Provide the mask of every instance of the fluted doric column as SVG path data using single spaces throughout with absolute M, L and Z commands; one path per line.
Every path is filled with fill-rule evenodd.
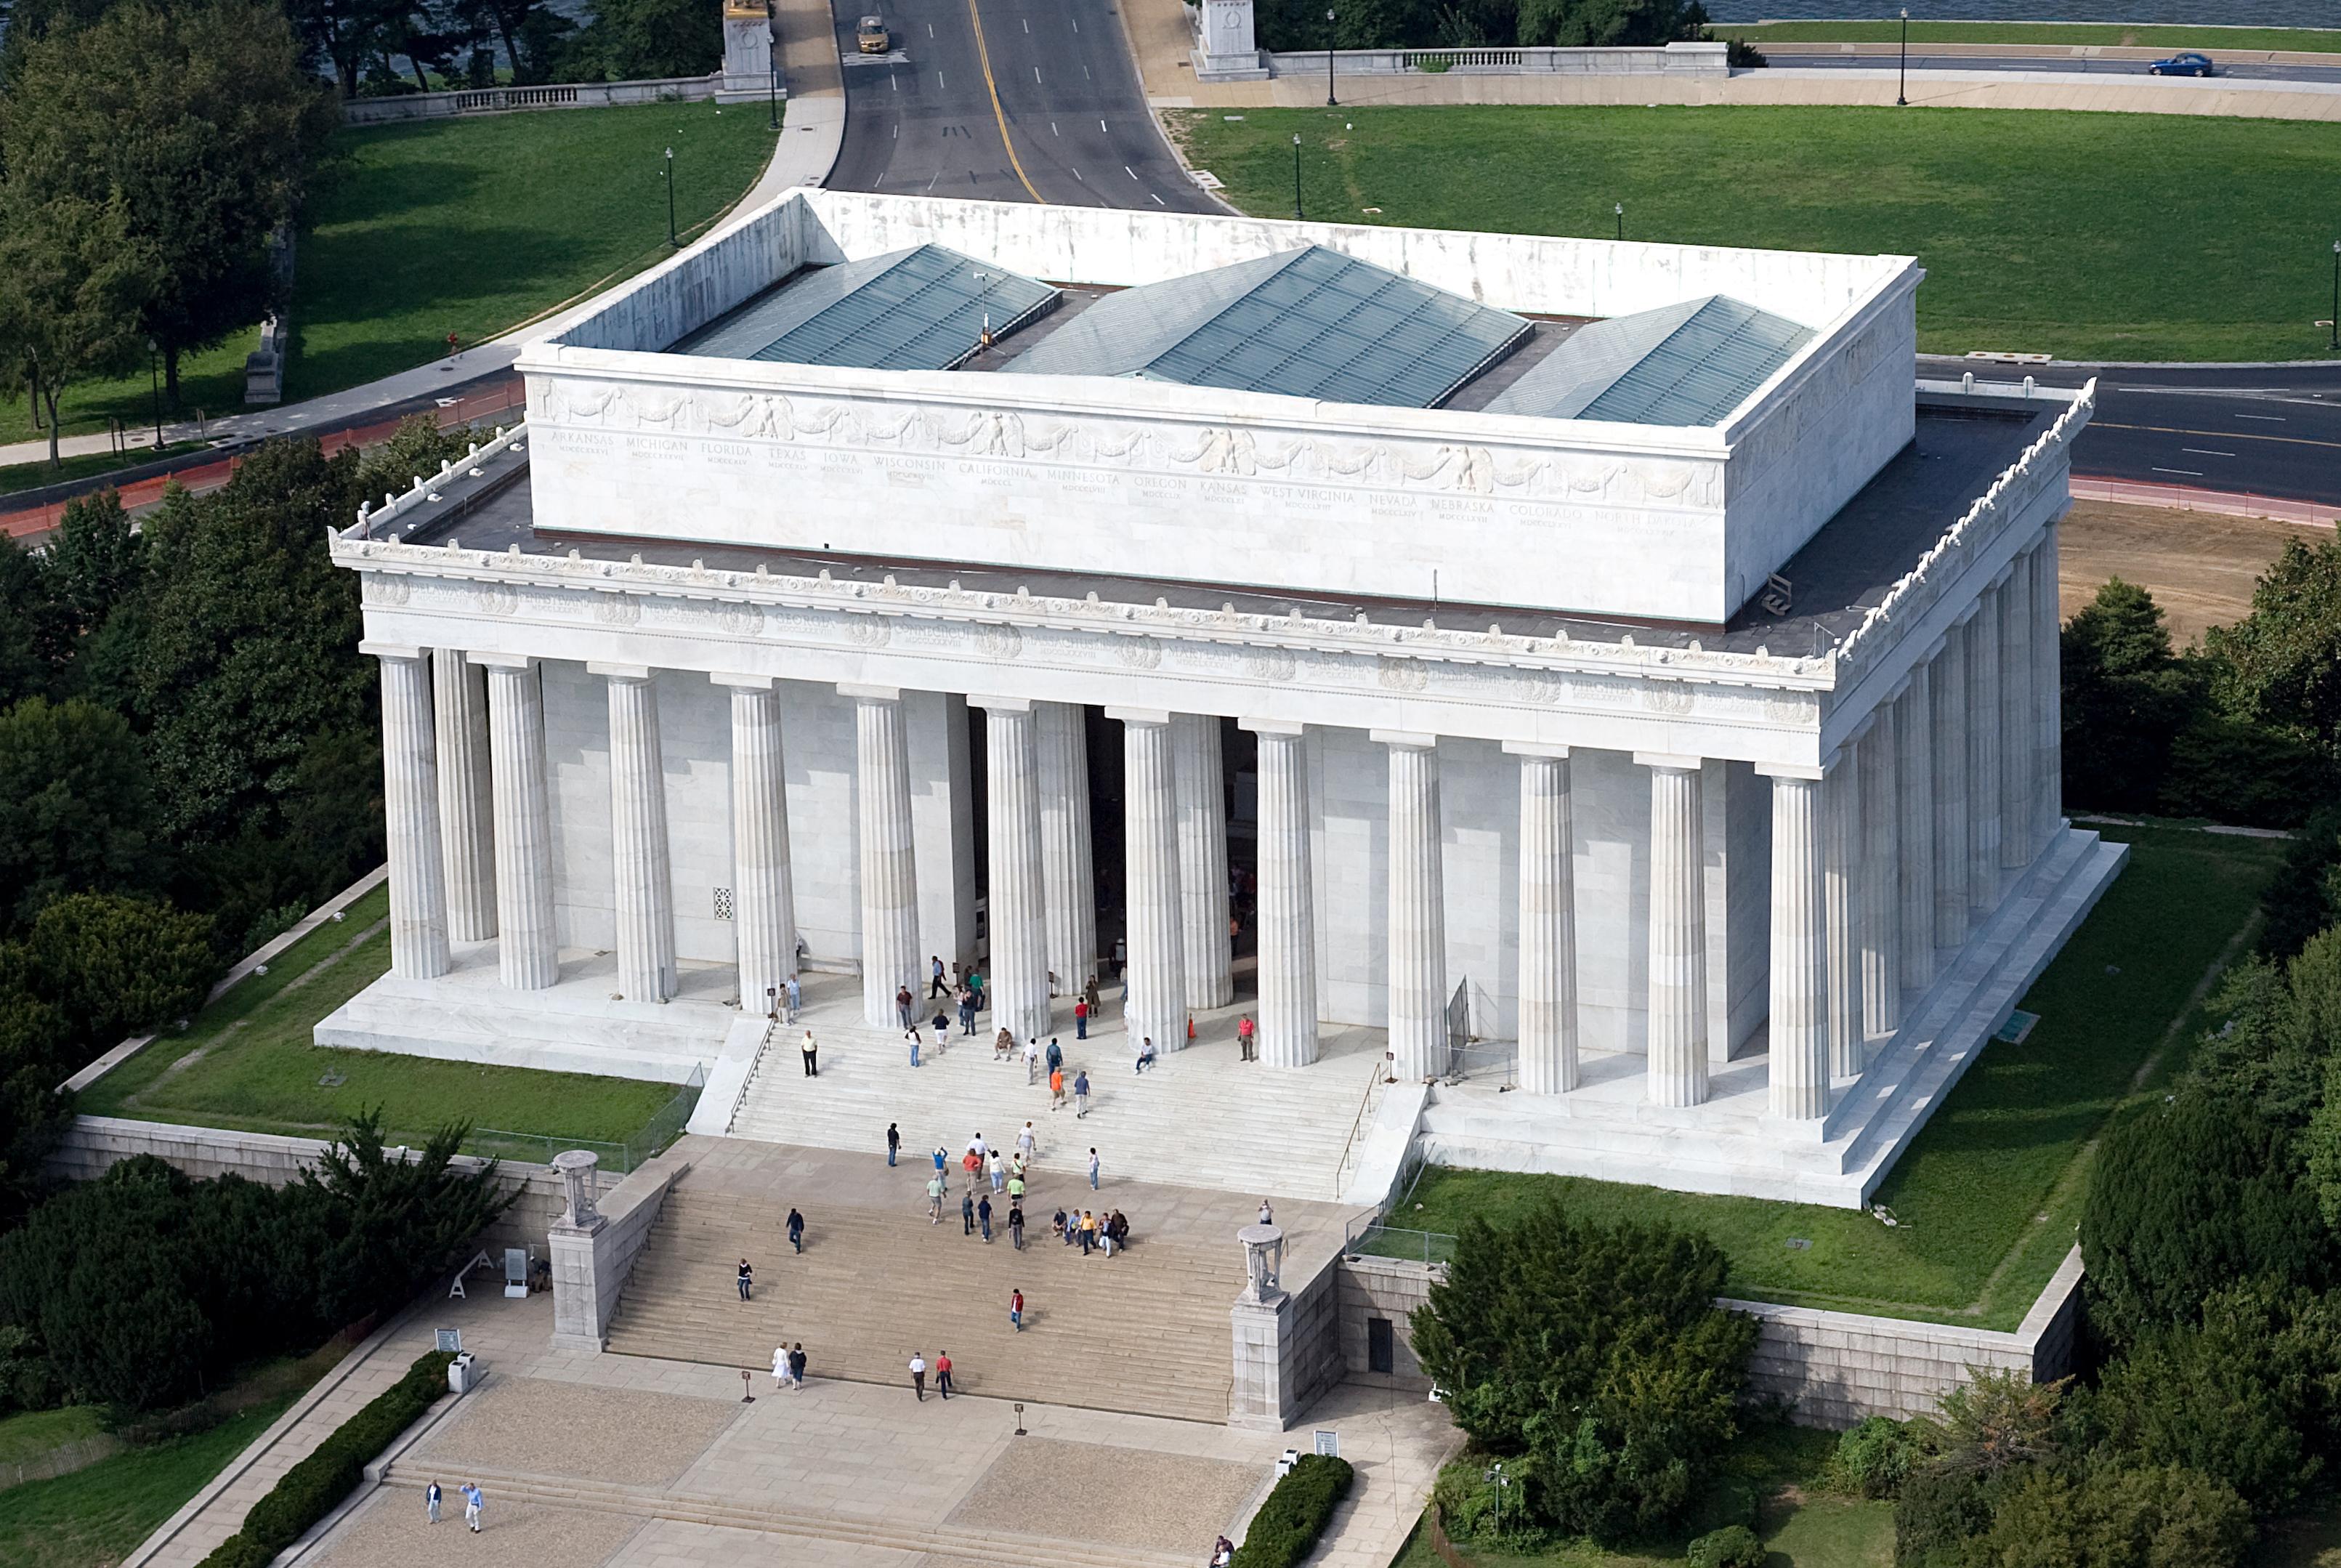
M 1705 1102 L 1708 1089 L 1706 1004 L 1707 984 L 1700 760 L 1693 757 L 1637 753 L 1635 761 L 1651 771 L 1648 964 L 1648 1093 L 1652 1104 L 1681 1107 Z
M 1448 1060 L 1447 990 L 1439 774 L 1435 735 L 1374 730 L 1370 738 L 1385 747 L 1388 765 L 1388 1039 L 1398 1080 L 1417 1083 L 1443 1070 Z
M 1860 873 L 1862 853 L 1861 781 L 1869 764 L 1867 744 L 1848 740 L 1822 783 L 1819 800 L 1825 933 L 1825 984 L 1828 1074 L 1838 1077 L 1858 1076 L 1866 1066 L 1861 942 L 1865 892 Z
M 1828 1105 L 1830 1054 L 1827 990 L 1827 928 L 1821 824 L 1822 776 L 1816 771 L 1803 774 L 1758 767 L 1771 776 L 1771 843 L 1769 1017 L 1769 1106 L 1773 1115 L 1805 1120 L 1826 1114 Z
M 732 917 L 741 1005 L 750 1013 L 769 1012 L 796 968 L 797 940 L 785 784 L 785 753 L 776 680 L 772 676 L 717 674 L 711 678 L 730 693 L 732 832 L 733 857 Z
M 1934 820 L 1931 661 L 1920 661 L 1911 672 L 1896 703 L 1895 729 L 1897 757 L 1899 916 L 1898 940 L 1902 989 L 1922 993 L 1934 980 Z
M 436 750 L 429 663 L 423 649 L 367 643 L 360 650 L 377 658 L 381 667 L 384 756 L 393 973 L 404 978 L 429 979 L 446 973 L 451 964 L 437 778 Z
M 2000 866 L 2013 872 L 2028 865 L 2037 849 L 2037 811 L 2035 804 L 2033 751 L 2037 741 L 2031 711 L 2034 703 L 2031 561 L 2019 555 L 2007 577 L 2000 594 L 1998 630 L 2000 658 L 1997 724 L 2000 769 L 1999 798 L 2001 809 Z
M 1302 1066 L 1316 1061 L 1320 1040 L 1314 926 L 1311 829 L 1303 727 L 1280 721 L 1243 721 L 1256 735 L 1259 802 L 1258 851 L 1259 1014 L 1257 1022 L 1260 1060 L 1279 1066 Z
M 1931 678 L 1935 905 L 1932 940 L 1937 948 L 1957 948 L 1965 944 L 1969 920 L 1968 878 L 1967 708 L 1965 650 L 1966 624 L 1954 628 L 1930 661 Z
M 1996 584 L 1980 594 L 1974 617 L 1967 624 L 1965 666 L 1967 688 L 1968 832 L 1967 890 L 1970 930 L 1980 924 L 1998 904 L 2002 814 L 1999 802 L 2000 638 L 2000 594 Z
M 2032 599 L 2036 638 L 2033 670 L 2034 701 L 2037 843 L 2045 847 L 2062 822 L 2060 644 L 2061 616 L 2058 595 L 2059 528 L 2052 523 L 2033 552 Z
M 1507 744 L 1504 750 L 1519 757 L 1520 795 L 1519 919 L 1519 1082 L 1529 1093 L 1562 1094 L 1577 1088 L 1579 1079 L 1576 973 L 1570 762 L 1567 747 Z
M 492 798 L 492 765 L 484 671 L 469 664 L 462 650 L 439 649 L 433 652 L 433 702 L 438 760 L 438 787 L 450 938 L 461 942 L 486 941 L 497 935 Z
M 1108 709 L 1108 715 L 1124 724 L 1126 1018 L 1131 1047 L 1150 1039 L 1160 1053 L 1183 1049 L 1187 1017 L 1176 784 L 1170 714 L 1162 711 Z
M 970 697 L 970 703 L 985 710 L 990 884 L 988 906 L 994 1019 L 1021 1041 L 1048 1034 L 1051 1024 L 1042 868 L 1040 775 L 1032 704 L 1023 699 Z
M 1098 948 L 1090 785 L 1084 708 L 1077 704 L 1041 703 L 1034 704 L 1035 736 L 1039 754 L 1041 833 L 1048 966 L 1064 994 L 1078 993 L 1096 969 Z
M 487 679 L 493 786 L 495 874 L 499 925 L 499 972 L 503 985 L 517 990 L 544 989 L 558 980 L 557 924 L 540 665 L 525 656 L 473 654 L 471 661 L 484 667 Z
M 626 1000 L 663 1003 L 675 994 L 675 940 L 662 753 L 653 672 L 643 666 L 588 664 L 589 672 L 605 678 L 608 697 L 613 858 L 618 989 Z
M 862 984 L 865 1022 L 876 1027 L 899 1027 L 894 997 L 906 985 L 918 997 L 926 984 L 920 963 L 916 873 L 906 735 L 899 688 L 840 684 L 838 691 L 856 703 L 857 813 Z
M 1225 791 L 1220 719 L 1215 715 L 1176 714 L 1171 720 L 1180 862 L 1181 925 L 1187 1005 L 1191 1009 L 1222 1008 L 1233 1001 Z
M 1859 919 L 1863 1034 L 1867 1040 L 1881 1040 L 1892 1034 L 1900 1022 L 1900 829 L 1899 747 L 1896 704 L 1889 701 L 1874 711 L 1868 730 L 1860 737 L 1861 838 Z

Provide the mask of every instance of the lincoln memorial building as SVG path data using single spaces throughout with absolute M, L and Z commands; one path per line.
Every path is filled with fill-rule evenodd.
M 1411 1157 L 1859 1206 L 1963 1071 L 1990 1041 L 2121 865 L 2123 852 L 2063 819 L 2058 791 L 2057 524 L 2093 393 L 1916 376 L 1914 260 L 1281 222 L 793 190 L 622 287 L 523 354 L 528 419 L 336 534 L 382 673 L 393 971 L 318 1027 L 320 1044 L 703 1084 L 694 1130 L 824 1146 L 1010 1132 L 1045 1103 L 992 1037 L 1057 1039 L 1101 1085 L 1091 1132 L 1123 1166 L 1178 1160 L 1188 1182 L 1371 1202 Z M 984 976 L 974 1036 L 929 983 L 933 960 Z M 907 986 L 931 1046 L 914 1069 L 895 999 Z M 1095 974 L 1104 1004 L 1077 1039 L 1075 994 Z M 793 1055 L 808 1027 L 823 1054 L 816 1080 Z M 803 1019 L 771 1023 L 798 975 Z

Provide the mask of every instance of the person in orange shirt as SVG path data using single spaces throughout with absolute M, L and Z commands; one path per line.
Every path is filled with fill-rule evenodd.
M 1051 1112 L 1062 1109 L 1064 1102 L 1064 1079 L 1061 1066 L 1051 1069 L 1049 1079 L 1051 1099 Z

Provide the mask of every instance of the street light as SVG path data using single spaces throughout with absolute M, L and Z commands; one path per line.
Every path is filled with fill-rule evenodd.
M 2332 246 L 2335 259 L 2333 320 L 2330 324 L 2332 333 L 2330 345 L 2331 349 L 2341 350 L 2341 239 L 2336 239 Z
M 1483 1472 L 1483 1479 L 1491 1484 L 1494 1489 L 1495 1518 L 1495 1529 L 1498 1538 L 1501 1537 L 1501 1512 L 1503 1493 L 1509 1484 L 1502 1463 L 1499 1461 Z
M 1907 6 L 1900 9 L 1900 60 L 1898 75 L 1898 106 L 1907 106 L 1907 60 L 1908 29 L 1909 15 Z
M 1334 85 L 1335 53 L 1335 41 L 1334 25 L 1336 18 L 1336 11 L 1329 6 L 1325 14 L 1327 25 L 1328 84 L 1328 96 L 1325 105 L 1330 107 L 1338 106 Z
M 150 411 L 153 416 L 156 447 L 158 452 L 164 444 L 159 412 L 159 383 L 156 372 L 157 344 L 152 336 L 145 341 L 150 363 Z
M 669 215 L 669 241 L 671 249 L 678 245 L 676 231 L 673 179 L 673 151 L 671 145 L 665 149 L 663 164 Z
M 1303 221 L 1304 214 L 1302 205 L 1300 158 L 1301 138 L 1297 133 L 1292 136 L 1294 195 L 1294 221 Z
M 1615 204 L 1615 213 L 1617 224 L 1616 236 L 1619 241 L 1622 243 L 1623 234 L 1623 212 L 1622 202 Z
M 768 35 L 768 105 L 770 113 L 769 131 L 776 133 L 781 129 L 777 108 L 777 45 L 772 35 L 772 25 L 774 15 L 772 0 L 767 0 Z

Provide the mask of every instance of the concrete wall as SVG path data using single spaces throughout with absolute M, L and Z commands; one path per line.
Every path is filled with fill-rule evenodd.
M 1357 50 L 1337 51 L 1335 57 L 1341 75 L 1400 74 L 1425 70 L 1459 75 L 1655 75 L 1728 77 L 1728 44 L 1676 43 L 1658 47 L 1544 47 Z M 1270 52 L 1264 55 L 1273 75 L 1323 76 L 1327 55 L 1321 51 Z
M 1427 1391 L 1431 1385 L 1411 1347 L 1410 1313 L 1427 1303 L 1430 1287 L 1438 1274 L 1421 1264 L 1367 1256 L 1343 1257 L 1332 1272 L 1338 1279 L 1340 1346 L 1348 1381 L 1409 1391 Z M 1370 1371 L 1368 1323 L 1376 1318 L 1392 1323 L 1394 1373 L 1381 1375 Z
M 673 1184 L 692 1169 L 691 1152 L 678 1145 L 631 1173 L 600 1200 L 602 1223 L 586 1232 L 564 1225 L 553 1228 L 550 1243 L 554 1303 L 553 1347 L 599 1353 L 637 1257 L 646 1243 Z
M 356 126 L 516 111 L 704 101 L 715 97 L 722 81 L 720 73 L 707 76 L 476 89 L 360 98 L 342 105 L 344 123 Z

